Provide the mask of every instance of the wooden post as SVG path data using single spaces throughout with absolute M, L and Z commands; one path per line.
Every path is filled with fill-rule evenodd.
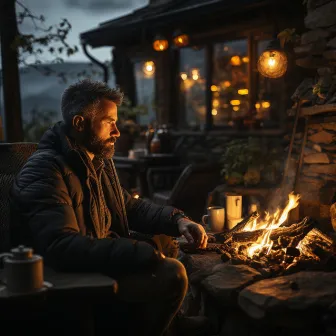
M 18 52 L 16 47 L 14 47 L 14 42 L 18 33 L 15 8 L 15 0 L 2 0 L 0 7 L 0 29 L 1 47 L 3 87 L 5 126 L 5 131 L 6 141 L 11 142 L 18 142 L 23 141 L 24 137 L 22 124 L 21 107 L 20 82 L 18 63 Z
M 211 89 L 213 74 L 213 46 L 211 45 L 207 45 L 205 51 L 205 62 L 206 68 L 205 72 L 206 88 L 205 96 L 206 108 L 205 129 L 205 130 L 209 130 L 213 128 L 212 104 L 212 93 Z

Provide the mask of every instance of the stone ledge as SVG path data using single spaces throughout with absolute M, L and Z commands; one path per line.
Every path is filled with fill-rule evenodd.
M 305 323 L 313 323 L 320 319 L 323 314 L 327 312 L 330 306 L 334 303 L 336 296 L 336 272 L 300 272 L 287 276 L 283 276 L 259 281 L 247 287 L 240 292 L 238 299 L 239 306 L 250 316 L 256 319 L 270 318 L 279 319 L 279 311 L 281 311 L 281 317 L 279 320 L 285 320 L 288 326 L 288 321 L 294 319 L 298 320 L 291 323 L 303 323 L 299 317 L 305 318 Z

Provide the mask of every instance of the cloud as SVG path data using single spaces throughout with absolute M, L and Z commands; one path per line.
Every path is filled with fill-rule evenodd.
M 62 0 L 67 7 L 79 9 L 86 11 L 93 11 L 98 12 L 110 10 L 132 9 L 135 7 L 139 7 L 148 4 L 148 0 Z

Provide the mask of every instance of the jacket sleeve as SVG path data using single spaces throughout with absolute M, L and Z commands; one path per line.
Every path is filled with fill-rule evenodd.
M 178 213 L 183 213 L 182 211 L 170 206 L 161 206 L 151 202 L 133 198 L 124 188 L 123 190 L 126 210 L 130 229 L 139 232 L 153 234 L 165 234 L 169 236 L 176 237 L 180 236 L 176 220 L 174 220 L 174 215 Z
M 147 243 L 134 241 L 126 238 L 104 239 L 97 239 L 81 235 L 69 193 L 63 176 L 56 162 L 38 162 L 38 165 L 31 163 L 30 168 L 24 169 L 14 183 L 12 191 L 12 200 L 16 205 L 21 214 L 21 225 L 28 225 L 33 241 L 33 246 L 36 252 L 43 256 L 45 263 L 59 270 L 68 271 L 89 271 L 106 272 L 110 274 L 116 274 L 123 272 L 134 271 L 154 267 L 157 261 L 161 258 L 155 249 Z

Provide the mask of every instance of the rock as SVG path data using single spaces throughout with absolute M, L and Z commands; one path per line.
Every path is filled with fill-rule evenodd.
M 293 94 L 291 98 L 294 101 L 296 101 L 300 99 L 308 101 L 314 100 L 313 89 L 314 82 L 312 78 L 305 78 L 300 84 L 297 88 Z
M 323 149 L 329 152 L 336 152 L 336 145 L 323 145 Z
M 316 173 L 303 170 L 303 172 L 302 172 L 305 176 L 312 177 L 319 177 L 320 175 L 321 174 Z
M 223 305 L 226 306 L 237 305 L 237 297 L 240 290 L 248 285 L 261 278 L 261 274 L 254 269 L 246 265 L 237 265 L 223 264 L 221 265 L 217 265 L 213 270 L 213 274 L 209 276 L 204 280 L 202 281 L 202 285 L 210 295 Z
M 308 44 L 313 43 L 320 40 L 320 39 L 324 39 L 330 36 L 330 32 L 326 30 L 322 29 L 318 28 L 320 29 L 311 30 L 302 34 L 301 37 L 301 44 L 304 45 Z
M 323 308 L 330 307 L 336 296 L 336 288 L 335 284 L 336 278 L 336 272 L 301 272 L 293 274 L 259 281 L 247 287 L 240 292 L 238 299 L 239 306 L 250 316 L 256 319 L 268 318 L 276 321 L 280 324 L 285 323 L 287 326 L 290 322 L 299 326 L 304 321 L 305 324 L 315 323 L 320 319 L 323 312 Z M 279 311 L 281 311 L 281 318 L 279 318 Z M 293 283 L 295 283 L 295 289 L 293 289 Z M 308 312 L 316 312 L 311 314 Z
M 309 140 L 315 143 L 329 144 L 333 142 L 335 139 L 335 135 L 330 133 L 323 130 L 323 131 L 317 133 L 308 137 L 308 141 Z
M 326 40 L 322 38 L 323 39 L 318 40 L 318 41 L 307 44 L 301 45 L 294 48 L 294 50 L 295 54 L 299 56 L 314 55 L 321 55 L 325 49 L 326 47 Z
M 324 67 L 326 68 L 321 68 L 317 69 L 317 71 L 319 75 L 319 76 L 323 77 L 324 76 L 329 76 L 335 73 L 334 69 L 329 67 Z
M 317 178 L 302 176 L 300 178 L 300 183 L 306 183 L 315 188 L 318 189 L 322 188 L 325 185 L 325 181 L 316 177 Z
M 312 153 L 314 154 L 310 154 L 304 157 L 304 163 L 313 164 L 317 163 L 328 164 L 330 163 L 330 159 L 328 155 L 325 153 Z
M 214 266 L 218 264 L 223 264 L 220 255 L 216 253 L 210 252 L 202 254 L 189 254 L 181 252 L 181 255 L 179 259 L 184 265 L 186 269 L 189 276 L 194 273 L 198 271 L 204 272 L 211 271 Z
M 316 132 L 322 131 L 323 128 L 321 124 L 311 124 L 313 125 L 309 125 L 309 129 L 313 129 L 314 131 L 318 131 Z
M 314 30 L 314 29 L 324 27 L 328 27 L 336 24 L 336 1 L 332 1 L 328 3 L 309 12 L 306 16 L 304 20 L 305 26 L 306 28 Z
M 323 57 L 324 57 L 328 60 L 335 61 L 336 59 L 336 50 L 328 50 L 323 52 Z
M 305 68 L 311 69 L 315 69 L 331 65 L 329 63 L 329 62 L 322 57 L 316 56 L 306 56 L 308 57 L 299 58 L 295 61 L 298 66 Z
M 310 148 L 306 147 L 305 147 L 303 152 L 305 156 L 306 155 L 307 156 L 311 154 L 315 154 L 316 152 L 316 151 Z
M 336 186 L 328 185 L 327 185 L 320 189 L 320 202 L 323 204 L 332 204 L 333 201 L 335 196 L 336 190 Z
M 307 10 L 310 11 L 316 9 L 316 8 L 321 6 L 333 0 L 307 0 Z
M 308 165 L 303 168 L 303 171 L 305 171 L 309 173 L 314 173 L 336 175 L 336 164 L 327 164 L 329 165 L 323 164 L 310 164 L 312 165 Z
M 324 123 L 320 125 L 324 128 L 324 129 L 334 131 L 336 132 L 336 122 L 332 122 L 328 123 Z
M 327 42 L 327 46 L 328 48 L 332 48 L 336 49 L 336 37 L 333 38 Z

